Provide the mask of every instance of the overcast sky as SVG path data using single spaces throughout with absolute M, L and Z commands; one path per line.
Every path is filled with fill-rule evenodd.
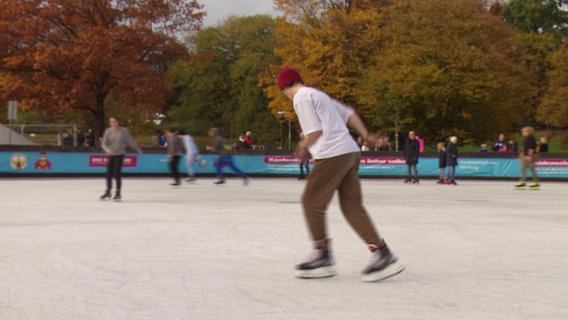
M 204 10 L 207 11 L 207 15 L 204 20 L 204 26 L 214 26 L 230 15 L 245 16 L 260 14 L 269 14 L 275 16 L 276 12 L 273 7 L 273 0 L 198 0 L 198 3 L 204 5 Z

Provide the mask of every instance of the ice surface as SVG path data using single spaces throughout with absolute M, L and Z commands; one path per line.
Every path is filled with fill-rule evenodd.
M 338 277 L 318 280 L 301 280 L 293 277 L 293 267 L 309 253 L 310 245 L 299 202 L 303 183 L 293 179 L 253 179 L 247 188 L 234 178 L 223 186 L 213 185 L 213 179 L 200 179 L 194 184 L 172 189 L 166 178 L 125 178 L 122 204 L 97 200 L 104 190 L 104 179 L 1 179 L 0 244 L 0 319 L 332 319 L 564 319 L 568 319 L 568 183 L 544 183 L 540 191 L 519 191 L 512 188 L 513 182 L 463 181 L 458 187 L 439 186 L 428 180 L 418 185 L 406 185 L 397 180 L 362 180 L 365 203 L 378 228 L 407 269 L 400 275 L 379 283 L 360 282 L 359 274 L 370 258 L 368 251 L 342 217 L 335 198 L 329 209 L 329 230 L 337 263 Z

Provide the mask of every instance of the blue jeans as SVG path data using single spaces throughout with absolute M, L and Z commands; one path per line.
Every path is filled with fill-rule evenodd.
M 439 176 L 440 180 L 446 180 L 446 177 L 445 168 L 439 168 Z
M 448 166 L 447 170 L 447 174 L 446 178 L 451 181 L 455 180 L 455 166 Z
M 243 178 L 247 177 L 246 176 L 239 168 L 235 166 L 232 155 L 226 155 L 222 156 L 218 156 L 215 166 L 217 174 L 219 178 L 223 179 L 224 177 L 222 170 L 224 166 L 229 166 L 239 177 Z

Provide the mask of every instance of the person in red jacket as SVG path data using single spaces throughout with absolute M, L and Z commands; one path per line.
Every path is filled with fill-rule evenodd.
M 246 134 L 245 140 L 247 144 L 249 149 L 251 149 L 253 144 L 253 140 L 251 135 L 251 131 L 247 131 Z

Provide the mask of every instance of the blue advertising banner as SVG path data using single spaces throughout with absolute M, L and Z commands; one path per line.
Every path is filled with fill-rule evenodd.
M 23 174 L 103 174 L 106 169 L 107 156 L 101 153 L 69 152 L 33 152 L 1 151 L 0 156 L 0 174 L 8 174 L 12 175 Z M 516 158 L 460 158 L 455 174 L 459 177 L 502 178 L 515 178 L 519 176 L 520 170 L 520 165 Z M 248 174 L 274 175 L 299 175 L 299 159 L 291 155 L 234 155 L 235 164 Z M 123 172 L 134 174 L 168 174 L 168 162 L 166 154 L 151 153 L 143 155 L 127 154 L 124 160 Z M 397 157 L 363 156 L 361 160 L 360 174 L 364 176 L 405 176 L 407 168 L 403 158 Z M 540 159 L 536 162 L 538 175 L 542 178 L 568 179 L 568 158 L 564 159 Z M 424 157 L 419 160 L 418 169 L 421 177 L 438 177 L 438 159 L 433 157 Z M 204 169 L 193 163 L 196 174 L 215 173 L 214 164 L 216 155 L 204 154 L 203 158 L 207 165 Z M 187 172 L 185 158 L 181 158 L 180 169 L 183 173 Z

